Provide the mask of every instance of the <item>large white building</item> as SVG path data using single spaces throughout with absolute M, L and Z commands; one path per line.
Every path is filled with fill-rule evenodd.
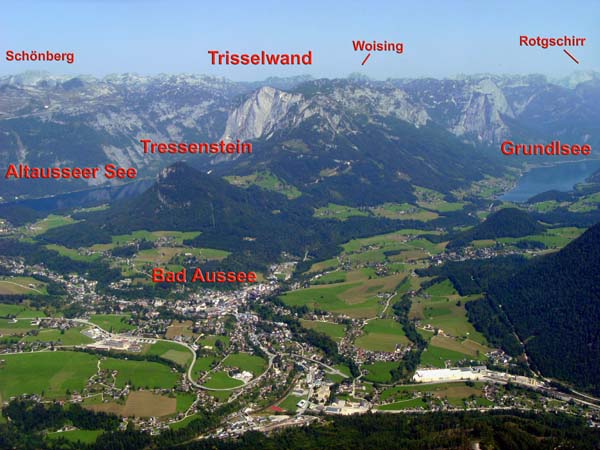
M 438 382 L 462 380 L 479 380 L 485 376 L 486 368 L 482 366 L 476 367 L 469 367 L 438 369 L 421 369 L 416 371 L 412 381 L 419 382 Z

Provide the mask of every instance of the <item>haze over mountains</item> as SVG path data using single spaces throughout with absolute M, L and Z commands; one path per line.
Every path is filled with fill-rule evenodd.
M 296 188 L 325 182 L 331 189 L 321 189 L 348 201 L 344 188 L 348 177 L 368 180 L 376 191 L 382 188 L 368 174 L 384 167 L 381 182 L 408 197 L 407 183 L 428 186 L 445 191 L 501 170 L 499 163 L 511 162 L 506 157 L 489 158 L 499 153 L 498 143 L 505 139 L 547 142 L 554 139 L 597 145 L 600 113 L 600 77 L 594 73 L 555 84 L 540 76 L 476 76 L 444 80 L 429 79 L 374 81 L 361 79 L 311 80 L 306 77 L 267 80 L 255 83 L 237 82 L 197 75 L 161 75 L 153 77 L 124 74 L 97 79 L 90 77 L 64 77 L 35 73 L 0 78 L 0 164 L 21 163 L 36 166 L 60 165 L 67 166 L 116 164 L 137 167 L 144 178 L 177 161 L 177 155 L 144 155 L 139 139 L 151 139 L 158 142 L 212 142 L 223 138 L 255 141 L 254 162 Z M 86 182 L 3 181 L 0 185 L 6 200 L 18 195 L 41 195 L 86 187 Z M 224 160 L 206 155 L 198 155 L 189 162 L 206 170 Z M 237 161 L 232 170 L 245 175 L 244 160 Z M 88 183 L 104 182 L 101 178 Z

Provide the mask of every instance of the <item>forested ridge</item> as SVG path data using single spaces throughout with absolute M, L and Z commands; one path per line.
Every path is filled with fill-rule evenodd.
M 588 427 L 584 418 L 565 415 L 515 411 L 491 411 L 487 413 L 470 412 L 413 414 L 371 414 L 329 417 L 309 426 L 287 428 L 269 435 L 257 432 L 249 432 L 236 439 L 206 439 L 198 440 L 194 438 L 218 426 L 218 419 L 234 411 L 235 405 L 227 405 L 212 413 L 201 413 L 186 427 L 177 431 L 167 430 L 155 437 L 130 427 L 125 430 L 117 430 L 120 420 L 114 415 L 88 411 L 77 405 L 62 407 L 56 404 L 46 406 L 28 401 L 13 401 L 2 413 L 11 419 L 9 423 L 0 423 L 0 448 L 41 449 L 137 450 L 146 449 L 224 450 L 285 449 L 392 449 L 472 449 L 477 442 L 482 450 L 493 449 L 545 450 L 560 448 L 597 449 L 600 441 L 600 430 Z M 45 438 L 46 430 L 56 429 L 70 423 L 82 429 L 103 430 L 95 444 L 74 443 L 61 438 L 50 440 Z
M 560 378 L 574 383 L 579 387 L 588 389 L 600 394 L 600 224 L 597 224 L 556 254 L 538 258 L 504 280 L 492 283 L 488 291 L 488 297 L 505 312 L 525 346 L 532 362 L 545 376 Z
M 495 239 L 505 237 L 520 237 L 540 233 L 544 231 L 544 227 L 538 223 L 535 219 L 526 212 L 515 208 L 503 208 L 496 212 L 489 215 L 485 221 L 471 229 L 459 233 L 448 243 L 448 248 L 457 248 L 469 244 L 472 240 L 491 239 Z
M 543 375 L 571 382 L 579 388 L 600 394 L 600 279 L 600 224 L 597 224 L 557 253 L 528 260 L 520 256 L 499 257 L 490 259 L 453 262 L 416 271 L 421 275 L 449 279 L 461 295 L 484 293 L 486 298 L 467 303 L 466 307 L 469 318 L 477 330 L 485 334 L 490 343 L 503 349 L 513 357 L 522 353 L 522 346 L 514 335 L 514 331 L 525 345 L 530 361 Z

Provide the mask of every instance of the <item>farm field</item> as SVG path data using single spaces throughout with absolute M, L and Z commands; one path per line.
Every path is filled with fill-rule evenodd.
M 568 227 L 561 228 L 555 228 L 546 230 L 543 234 L 525 236 L 520 238 L 499 238 L 497 242 L 508 244 L 523 241 L 536 241 L 541 242 L 548 248 L 561 248 L 565 246 L 573 240 L 580 236 L 585 230 L 584 228 Z
M 335 340 L 338 341 L 342 339 L 345 333 L 345 325 L 330 322 L 309 320 L 301 319 L 301 323 L 303 327 L 315 330 L 315 331 L 323 333 Z
M 182 345 L 170 342 L 158 341 L 149 348 L 144 354 L 151 355 L 156 355 L 174 362 L 182 366 L 186 367 L 193 357 L 189 349 Z
M 408 408 L 420 406 L 425 408 L 426 404 L 421 397 L 415 397 L 415 395 L 426 395 L 438 400 L 446 400 L 454 406 L 460 407 L 464 405 L 464 401 L 472 396 L 478 400 L 478 404 L 485 405 L 490 403 L 483 396 L 483 383 L 476 382 L 471 385 L 461 382 L 455 383 L 447 383 L 416 385 L 407 385 L 387 388 L 381 394 L 381 401 L 390 401 L 393 403 L 380 407 L 379 409 L 391 410 Z
M 327 219 L 333 219 L 343 221 L 347 220 L 349 217 L 358 216 L 368 216 L 369 213 L 360 209 L 348 206 L 340 205 L 332 203 L 329 203 L 327 207 L 323 207 L 315 209 L 314 217 L 318 218 Z
M 398 367 L 399 362 L 377 362 L 370 364 L 364 365 L 361 367 L 369 372 L 364 376 L 364 380 L 380 383 L 388 383 L 392 380 L 390 371 Z
M 212 363 L 217 359 L 213 356 L 206 356 L 197 358 L 192 371 L 192 375 L 195 380 L 197 380 L 201 373 L 205 372 L 210 370 Z
M 595 194 L 588 195 L 580 199 L 576 202 L 569 206 L 569 211 L 576 212 L 586 212 L 593 211 L 598 209 L 600 205 L 600 193 L 593 193 Z
M 30 307 L 24 304 L 4 304 L 0 303 L 0 317 L 6 317 L 13 316 L 19 318 L 29 318 L 46 317 L 46 314 L 42 310 L 38 310 Z
M 112 241 L 113 245 L 122 245 L 130 243 L 137 240 L 146 240 L 154 242 L 161 238 L 167 238 L 172 240 L 174 244 L 182 245 L 184 240 L 193 239 L 202 233 L 198 232 L 163 231 L 156 231 L 138 230 L 129 234 L 112 236 Z
M 8 401 L 9 397 L 25 394 L 44 394 L 44 398 L 55 399 L 66 398 L 66 390 L 75 391 L 81 391 L 89 378 L 96 372 L 96 356 L 85 353 L 61 351 L 47 352 L 10 354 L 2 355 L 1 359 L 5 360 L 0 369 L 0 401 Z
M 38 235 L 44 233 L 50 229 L 74 223 L 77 222 L 69 216 L 63 216 L 51 214 L 45 218 L 38 221 L 31 225 L 25 230 L 27 234 L 34 235 Z
M 299 197 L 302 193 L 295 187 L 288 184 L 269 172 L 256 172 L 246 176 L 227 176 L 223 178 L 235 186 L 245 187 L 244 188 L 254 185 L 261 187 L 263 189 L 283 194 L 290 200 Z
M 73 260 L 87 262 L 93 261 L 99 259 L 102 255 L 95 253 L 90 255 L 80 254 L 78 250 L 69 248 L 61 245 L 53 244 L 47 244 L 45 247 L 49 250 L 55 251 L 61 255 L 69 258 Z
M 383 277 L 373 277 L 361 270 L 348 272 L 347 282 L 328 285 L 320 285 L 288 292 L 280 297 L 283 302 L 291 306 L 306 306 L 340 314 L 344 314 L 354 318 L 366 317 L 374 317 L 383 308 L 382 304 L 386 302 L 377 296 L 380 293 L 393 292 L 406 276 L 402 273 Z
M 439 368 L 445 368 L 448 360 L 450 366 L 456 365 L 456 362 L 466 359 L 478 359 L 474 357 L 472 358 L 464 353 L 439 347 L 432 345 L 428 345 L 421 355 L 421 362 L 420 366 L 423 366 Z
M 278 406 L 281 408 L 289 412 L 290 413 L 295 413 L 297 410 L 297 403 L 302 400 L 306 398 L 305 397 L 295 396 L 297 395 L 289 394 Z
M 192 332 L 193 322 L 190 320 L 180 322 L 182 321 L 173 321 L 167 329 L 165 336 L 168 339 L 172 339 L 177 336 L 186 336 L 191 337 L 195 334 Z
M 371 212 L 376 216 L 399 220 L 414 220 L 426 222 L 438 218 L 439 214 L 424 209 L 417 206 L 406 203 L 399 204 L 397 203 L 385 203 L 385 204 L 375 207 L 370 208 Z
M 54 329 L 40 329 L 38 334 L 34 336 L 32 335 L 26 336 L 21 340 L 24 342 L 54 342 L 58 345 L 82 345 L 90 343 L 94 341 L 80 332 L 85 328 L 83 327 L 75 327 L 65 330 L 63 334 L 60 330 Z
M 44 295 L 47 294 L 46 283 L 44 283 L 31 277 L 22 276 L 14 277 L 2 276 L 0 279 L 0 295 L 32 294 Z
M 226 372 L 222 371 L 218 371 L 211 374 L 203 386 L 214 389 L 230 389 L 238 387 L 243 385 L 242 381 L 231 378 Z
M 461 340 L 445 336 L 438 335 L 432 337 L 430 343 L 436 347 L 455 351 L 479 360 L 484 360 L 486 352 L 490 352 L 492 348 L 470 339 Z
M 311 280 L 311 284 L 317 285 L 322 284 L 326 284 L 341 283 L 347 281 L 347 273 L 342 271 L 334 271 L 323 275 L 315 279 Z
M 219 341 L 223 344 L 223 348 L 228 348 L 230 340 L 228 336 L 218 335 L 208 335 L 201 338 L 200 337 L 199 344 L 202 346 L 213 348 L 217 345 L 216 342 Z
M 176 393 L 176 406 L 177 412 L 183 412 L 187 411 L 194 402 L 196 400 L 196 396 L 192 394 L 186 393 Z
M 61 438 L 63 438 L 71 442 L 75 443 L 79 442 L 83 444 L 91 444 L 95 443 L 97 439 L 104 431 L 102 430 L 81 430 L 73 430 L 61 432 L 51 432 L 47 434 L 47 438 L 51 440 L 55 440 Z
M 339 264 L 339 262 L 337 258 L 332 258 L 319 262 L 318 262 L 312 265 L 308 272 L 309 273 L 321 272 L 323 271 L 337 268 Z
M 477 295 L 465 297 L 459 296 L 449 280 L 444 280 L 443 282 L 435 284 L 427 288 L 424 293 L 414 298 L 409 315 L 410 319 L 420 320 L 421 325 L 428 325 L 434 329 L 441 330 L 442 334 L 458 338 L 461 340 L 468 339 L 475 341 L 484 346 L 487 344 L 485 338 L 478 332 L 468 320 L 465 308 L 465 303 L 481 298 Z
M 346 314 L 352 317 L 368 317 L 376 315 L 379 309 L 378 301 L 376 296 L 371 296 L 360 303 L 356 302 L 352 304 L 346 303 L 340 295 L 353 288 L 360 288 L 364 286 L 360 283 L 348 283 L 323 287 L 302 289 L 286 293 L 280 297 L 284 303 L 290 306 L 307 306 L 341 314 Z
M 176 398 L 155 394 L 149 391 L 134 391 L 129 394 L 124 404 L 114 402 L 100 403 L 84 406 L 87 408 L 97 412 L 102 412 L 111 413 L 126 417 L 159 417 L 171 415 L 177 413 L 176 405 L 177 401 Z
M 448 202 L 444 200 L 444 195 L 436 191 L 418 186 L 415 187 L 415 195 L 418 200 L 416 204 L 423 208 L 439 212 L 450 212 L 462 209 L 467 204 L 463 202 Z
M 128 331 L 135 329 L 135 326 L 131 325 L 126 322 L 132 317 L 128 314 L 95 314 L 91 315 L 89 321 L 97 325 L 107 331 L 114 333 L 120 333 Z
M 229 368 L 237 368 L 243 371 L 250 371 L 255 377 L 264 372 L 267 366 L 267 362 L 261 357 L 245 353 L 232 353 L 223 360 L 222 365 Z
M 420 408 L 427 409 L 427 403 L 421 398 L 412 398 L 410 399 L 402 400 L 392 403 L 382 405 L 377 407 L 378 410 L 387 411 L 393 411 L 405 409 L 415 409 Z
M 4 335 L 13 336 L 22 335 L 32 330 L 38 329 L 38 326 L 34 326 L 30 325 L 30 320 L 26 319 L 14 322 L 9 319 L 0 319 L 0 334 Z
M 171 368 L 164 364 L 153 362 L 145 361 L 125 360 L 112 358 L 102 359 L 100 368 L 111 371 L 117 371 L 116 381 L 116 385 L 121 388 L 128 384 L 132 385 L 136 388 L 145 388 L 149 389 L 160 388 L 168 389 L 174 387 L 180 377 L 178 373 L 174 372 Z
M 401 324 L 393 319 L 377 319 L 371 321 L 363 328 L 364 334 L 356 339 L 355 344 L 358 347 L 366 350 L 388 352 L 394 352 L 397 345 L 405 346 L 410 343 L 403 330 Z

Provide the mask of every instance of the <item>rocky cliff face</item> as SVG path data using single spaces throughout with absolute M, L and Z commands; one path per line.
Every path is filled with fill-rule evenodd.
M 332 89 L 323 89 L 309 95 L 299 92 L 287 92 L 269 87 L 263 87 L 252 94 L 239 106 L 229 114 L 223 139 L 247 139 L 270 138 L 275 131 L 295 128 L 309 119 L 317 118 L 320 122 L 316 126 L 320 132 L 327 131 L 334 133 L 352 132 L 352 121 L 358 117 L 376 122 L 379 118 L 391 116 L 410 123 L 418 127 L 427 123 L 429 116 L 423 107 L 411 104 L 405 92 L 397 88 L 382 88 L 374 86 L 346 84 Z
M 267 137 L 275 130 L 283 128 L 296 126 L 298 122 L 311 113 L 307 111 L 308 106 L 301 94 L 293 94 L 269 87 L 262 87 L 252 94 L 246 101 L 229 113 L 223 137 L 227 140 L 239 139 L 246 140 Z

